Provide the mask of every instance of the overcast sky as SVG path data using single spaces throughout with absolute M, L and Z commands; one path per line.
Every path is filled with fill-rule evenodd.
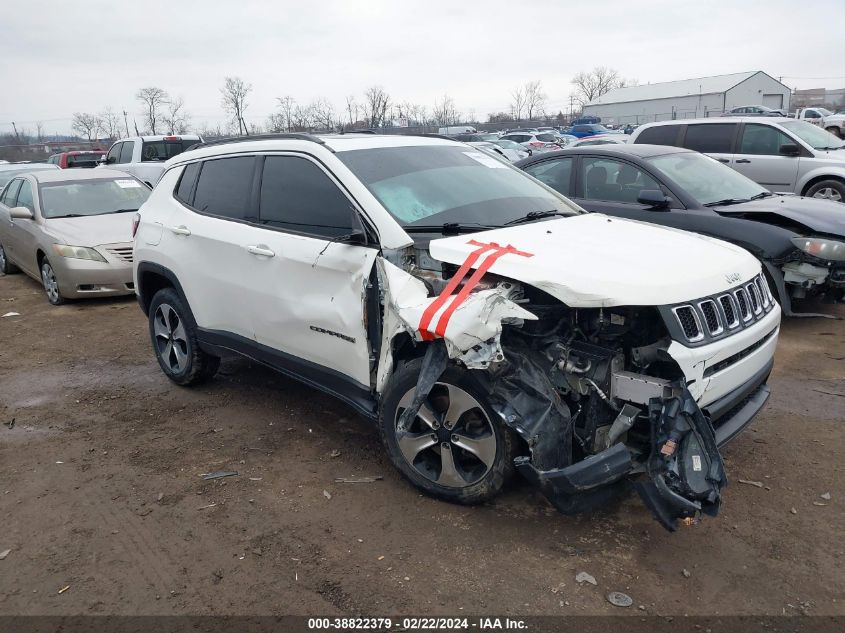
M 239 76 L 254 86 L 245 119 L 261 123 L 275 109 L 277 96 L 290 95 L 302 104 L 322 95 L 341 111 L 347 94 L 361 95 L 369 85 L 382 85 L 394 100 L 425 104 L 430 110 L 435 100 L 448 92 L 462 113 L 473 111 L 482 121 L 490 111 L 507 111 L 514 86 L 539 78 L 548 96 L 547 111 L 568 110 L 572 75 L 601 65 L 618 69 L 622 75 L 646 83 L 761 69 L 793 88 L 845 87 L 843 55 L 844 0 L 594 0 L 579 2 L 547 0 L 424 1 L 151 0 L 4 0 L 0 28 L 0 132 L 11 130 L 11 121 L 34 132 L 36 121 L 43 121 L 46 133 L 68 133 L 72 112 L 97 112 L 107 106 L 141 120 L 135 94 L 139 87 L 154 85 L 183 98 L 196 126 L 224 120 L 219 91 L 225 75 Z

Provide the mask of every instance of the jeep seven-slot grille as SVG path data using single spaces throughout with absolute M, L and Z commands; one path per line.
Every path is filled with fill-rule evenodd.
M 722 295 L 719 299 L 719 301 L 726 318 L 726 326 L 729 328 L 734 328 L 739 324 L 739 320 L 734 303 L 734 301 L 730 295 Z
M 764 277 L 760 274 L 751 280 L 727 293 L 711 297 L 705 297 L 693 302 L 664 308 L 664 315 L 668 320 L 674 338 L 685 344 L 703 344 L 735 333 L 756 323 L 774 308 L 775 302 Z

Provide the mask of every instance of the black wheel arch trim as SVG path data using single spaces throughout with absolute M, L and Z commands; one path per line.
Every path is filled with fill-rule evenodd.
M 149 308 L 154 294 L 145 290 L 145 285 L 143 281 L 144 276 L 150 273 L 166 279 L 179 295 L 189 313 L 191 320 L 195 323 L 191 309 L 184 291 L 176 275 L 168 268 L 152 262 L 140 262 L 137 266 L 136 272 L 137 278 L 136 297 L 140 307 L 144 314 L 148 315 Z

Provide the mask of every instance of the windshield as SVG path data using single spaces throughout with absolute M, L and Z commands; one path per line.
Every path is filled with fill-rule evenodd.
M 452 145 L 363 149 L 338 152 L 337 156 L 362 182 L 402 226 L 424 226 L 451 223 L 497 226 L 524 216 L 529 212 L 554 210 L 567 214 L 577 214 L 581 210 L 555 191 L 542 185 L 521 171 L 484 153 Z
M 150 190 L 135 179 L 127 178 L 86 180 L 54 183 L 44 183 L 40 185 L 41 209 L 43 218 L 56 218 L 72 216 L 91 216 L 117 212 L 118 211 L 136 211 L 150 195 Z
M 653 157 L 647 159 L 655 168 L 674 181 L 699 203 L 704 205 L 726 199 L 747 200 L 754 196 L 767 193 L 766 189 L 729 167 L 705 155 L 693 152 L 681 152 Z
M 794 120 L 796 121 L 790 121 L 778 122 L 781 126 L 794 134 L 815 149 L 821 149 L 838 148 L 842 147 L 845 143 L 836 136 L 817 126 L 807 122 Z

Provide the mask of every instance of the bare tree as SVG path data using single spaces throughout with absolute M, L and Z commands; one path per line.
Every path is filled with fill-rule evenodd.
M 269 115 L 265 124 L 266 132 L 277 133 L 288 131 L 284 115 L 277 112 Z
M 314 114 L 311 105 L 305 106 L 296 105 L 293 110 L 292 115 L 292 130 L 297 131 L 309 131 L 314 125 Z
M 168 95 L 163 89 L 156 87 L 147 87 L 139 90 L 136 95 L 136 99 L 142 104 L 142 115 L 151 134 L 155 135 L 158 134 L 158 123 L 161 116 L 161 111 L 168 99 Z
M 36 124 L 36 131 L 37 139 L 39 142 L 43 141 L 45 137 L 44 132 L 44 126 L 43 122 L 39 121 Z
M 76 112 L 72 117 L 71 128 L 80 135 L 87 137 L 87 141 L 91 141 L 96 137 L 101 125 L 99 118 L 96 114 Z
M 107 107 L 98 115 L 101 122 L 101 126 L 104 133 L 109 139 L 113 140 L 121 137 L 121 122 L 119 116 L 109 107 Z
M 381 86 L 372 86 L 365 91 L 365 102 L 363 106 L 363 111 L 367 124 L 371 127 L 379 127 L 384 126 L 386 118 L 386 114 L 390 104 L 390 100 L 389 96 Z
M 225 77 L 224 86 L 220 91 L 222 95 L 222 105 L 225 111 L 230 115 L 233 125 L 238 125 L 238 135 L 249 135 L 249 130 L 244 119 L 244 113 L 248 106 L 247 99 L 248 94 L 252 91 L 252 85 L 244 82 L 240 77 Z
M 542 116 L 544 112 L 547 95 L 543 92 L 540 79 L 526 83 L 523 89 L 523 93 L 525 100 L 525 109 L 527 118 L 531 120 L 536 116 Z
M 499 112 L 497 113 L 490 113 L 488 116 L 488 123 L 494 123 L 509 122 L 513 121 L 513 116 L 505 112 Z
M 522 86 L 518 86 L 511 94 L 512 100 L 510 108 L 511 108 L 511 115 L 514 120 L 521 120 L 526 103 L 526 99 L 523 88 Z
M 333 105 L 324 98 L 320 97 L 315 100 L 310 106 L 313 122 L 316 127 L 323 130 L 332 130 L 335 120 L 335 113 Z
M 615 88 L 626 86 L 626 80 L 622 78 L 617 70 L 604 67 L 596 67 L 592 71 L 586 72 L 580 72 L 573 78 L 571 82 L 575 87 L 575 99 L 582 107 L 588 103 L 594 100 Z
M 295 100 L 290 96 L 277 97 L 279 104 L 278 123 L 280 127 L 279 131 L 291 131 L 293 123 L 293 116 L 296 105 Z
M 184 134 L 189 131 L 190 116 L 184 109 L 184 99 L 181 96 L 168 99 L 165 112 L 161 115 L 161 121 L 167 129 L 169 134 Z
M 359 107 L 353 95 L 346 96 L 346 112 L 349 122 L 349 126 L 353 126 L 358 120 L 358 113 Z
M 459 116 L 454 104 L 454 100 L 448 95 L 444 94 L 440 102 L 435 101 L 433 115 L 433 122 L 438 125 L 448 126 L 457 123 Z

